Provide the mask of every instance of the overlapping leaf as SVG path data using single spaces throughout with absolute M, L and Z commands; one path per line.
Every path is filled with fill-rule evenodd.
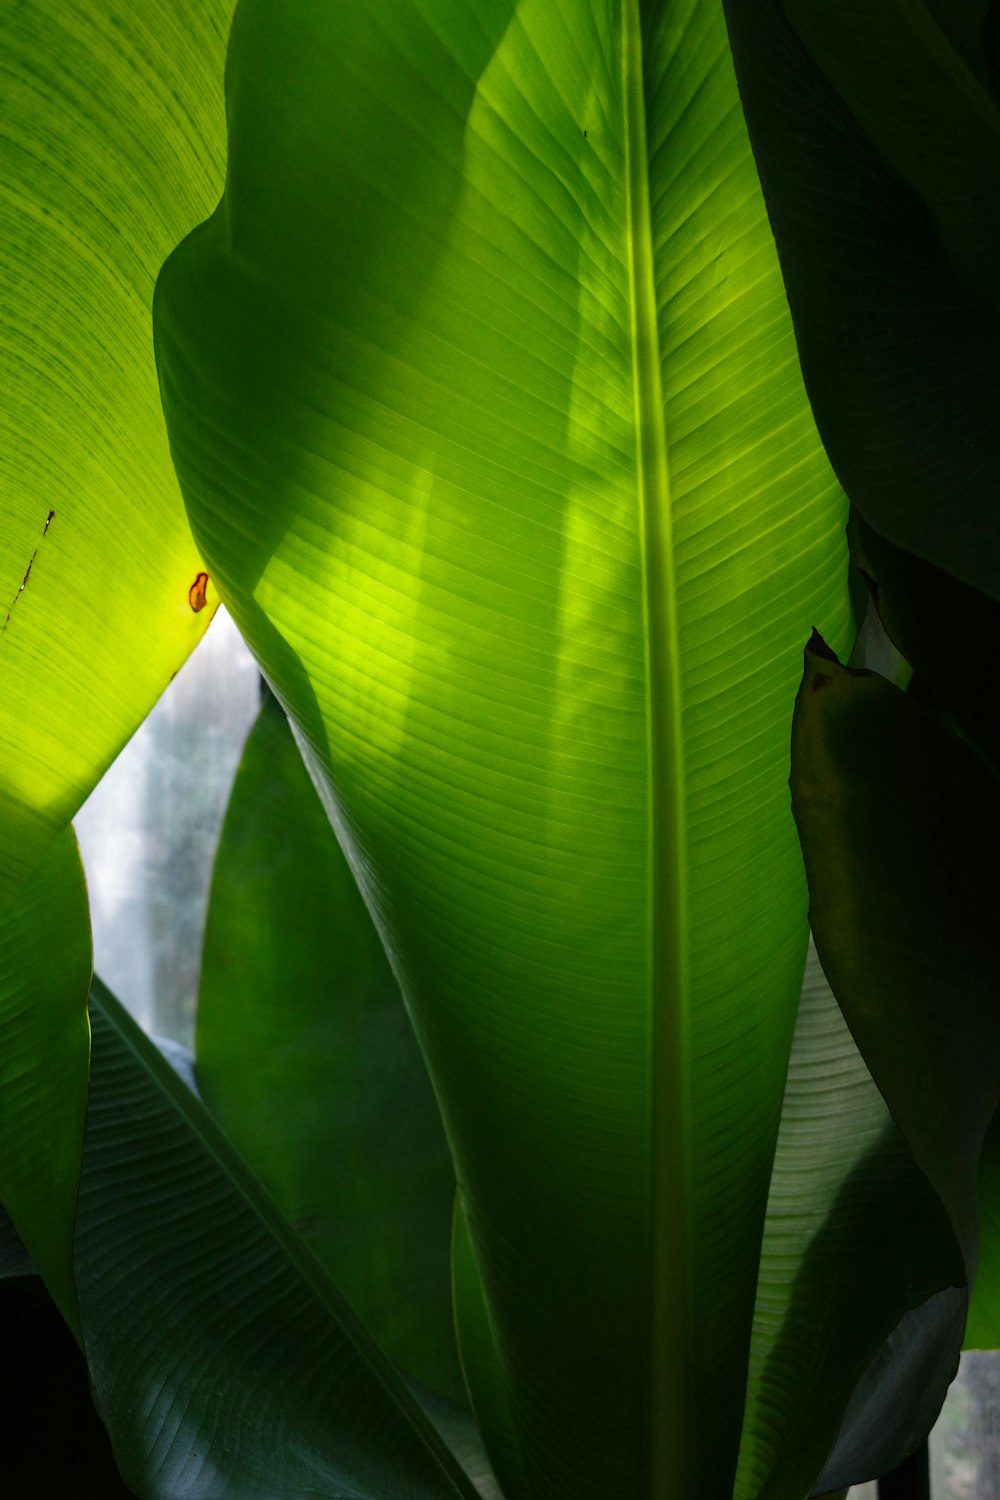
M 512 1414 L 506 1378 L 497 1355 L 496 1344 L 462 1205 L 457 1198 L 454 1213 L 452 1258 L 455 1322 L 462 1367 L 478 1425 L 488 1449 L 493 1468 L 501 1483 L 505 1500 L 521 1500 L 531 1494 Z
M 77 1320 L 71 1261 L 73 1230 L 86 1108 L 89 1044 L 87 1005 L 92 969 L 89 916 L 83 873 L 74 834 L 66 830 L 0 916 L 0 1187 L 0 1197 L 66 1320 L 76 1330 Z
M 995 912 L 1000 893 L 995 851 L 1000 833 L 1000 788 L 993 773 L 938 719 L 875 674 L 845 670 L 818 640 L 808 651 L 793 740 L 793 798 L 809 876 L 811 921 L 823 967 L 865 1060 L 936 1201 L 919 1215 L 898 1262 L 902 1313 L 915 1304 L 903 1287 L 903 1271 L 928 1255 L 937 1239 L 936 1270 L 942 1320 L 935 1337 L 918 1321 L 903 1319 L 878 1373 L 885 1421 L 877 1401 L 853 1414 L 862 1432 L 858 1442 L 843 1436 L 837 1477 L 856 1480 L 865 1451 L 878 1454 L 881 1469 L 905 1455 L 892 1428 L 915 1426 L 920 1397 L 944 1392 L 961 1344 L 967 1290 L 975 1278 L 978 1239 L 977 1170 L 1000 1090 L 1000 1022 Z M 948 1348 L 948 1287 L 958 1287 L 962 1301 Z M 954 1249 L 939 1241 L 943 1214 Z M 924 1424 L 935 1415 L 932 1400 Z M 934 1255 L 924 1269 L 935 1271 Z
M 413 1379 L 451 1400 L 465 1400 L 451 1332 L 450 1243 L 454 1174 L 430 1085 L 385 954 L 276 700 L 269 696 L 247 741 L 220 838 L 206 926 L 197 1026 L 197 1077 L 209 1108 L 389 1356 Z
M 852 0 L 725 0 L 740 86 L 792 307 L 806 383 L 829 454 L 852 501 L 878 533 L 996 599 L 1000 593 L 1000 288 L 996 250 L 1000 177 L 1000 104 L 997 92 L 996 25 L 982 0 L 905 0 L 889 6 L 867 6 Z
M 230 0 L 149 0 L 117 9 L 93 0 L 27 0 L 6 8 L 1 63 L 5 123 L 0 139 L 0 212 L 5 226 L 0 261 L 0 567 L 0 905 L 6 901 L 75 811 L 199 639 L 212 609 L 194 610 L 188 594 L 203 566 L 186 522 L 163 433 L 149 330 L 153 280 L 165 254 L 216 202 L 222 183 L 224 119 L 220 88 Z
M 296 724 L 415 1017 L 446 1121 L 530 1486 L 547 1500 L 661 1493 L 716 1497 L 731 1483 L 738 1442 L 758 1245 L 805 938 L 800 864 L 787 807 L 787 728 L 803 636 L 815 620 L 839 637 L 847 619 L 840 504 L 803 400 L 781 282 L 736 96 L 720 11 L 702 3 L 596 6 L 584 0 L 386 2 L 375 10 L 244 0 L 234 29 L 229 74 L 230 153 L 225 204 L 166 264 L 156 298 L 158 358 L 172 447 L 195 530 L 222 593 Z
M 949 1276 L 961 1281 L 964 1273 L 945 1214 L 872 1080 L 813 952 L 810 958 L 795 1033 L 769 1200 L 759 1280 L 743 1446 L 736 1496 L 791 1500 L 852 1480 L 873 1478 L 893 1467 L 921 1438 L 937 1412 L 961 1342 L 965 1293 L 941 1288 Z M 844 1398 L 860 1386 L 846 1412 Z
M 197 1100 L 108 993 L 96 982 L 90 1008 L 94 1035 L 93 1071 L 75 1255 L 81 1317 L 95 1403 L 108 1427 L 123 1475 L 143 1500 L 273 1500 L 274 1496 L 347 1495 L 358 1500 L 476 1500 L 476 1494 L 407 1389 Z

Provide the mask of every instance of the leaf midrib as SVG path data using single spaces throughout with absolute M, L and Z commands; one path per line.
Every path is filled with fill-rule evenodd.
M 669 468 L 664 422 L 650 204 L 644 80 L 639 0 L 623 0 L 622 53 L 633 380 L 643 593 L 646 692 L 648 821 L 647 926 L 651 1063 L 648 1103 L 651 1156 L 648 1264 L 651 1328 L 646 1427 L 650 1495 L 677 1495 L 694 1493 L 690 1372 L 692 1284 L 688 1216 L 690 1147 L 688 1073 L 685 829 L 680 682 Z

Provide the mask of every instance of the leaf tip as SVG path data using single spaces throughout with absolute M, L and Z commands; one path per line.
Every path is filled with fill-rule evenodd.
M 817 658 L 840 665 L 839 659 L 836 654 L 826 642 L 817 629 L 813 627 L 810 638 L 805 648 L 805 653 L 807 664 L 810 658 Z

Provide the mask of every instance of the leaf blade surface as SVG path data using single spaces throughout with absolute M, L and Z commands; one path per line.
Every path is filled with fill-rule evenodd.
M 785 792 L 787 730 L 805 614 L 846 628 L 841 505 L 803 401 L 782 291 L 738 106 L 720 13 L 704 6 L 388 5 L 376 21 L 301 8 L 292 21 L 260 2 L 242 8 L 232 48 L 227 206 L 170 259 L 159 284 L 155 322 L 166 414 L 194 526 L 228 604 L 294 721 L 410 1003 L 442 1106 L 532 1486 L 549 1497 L 663 1488 L 714 1495 L 735 1467 L 757 1244 L 804 945 L 802 882 Z M 282 108 L 261 123 L 273 68 L 288 85 Z
M 94 1401 L 110 1433 L 124 1478 L 147 1500 L 223 1500 L 228 1497 L 343 1494 L 357 1500 L 476 1496 L 405 1386 L 198 1101 L 97 980 L 91 1003 L 94 1061 L 75 1253 L 75 1269 Z
M 84 1132 L 90 1040 L 86 1009 L 93 963 L 84 874 L 73 830 L 66 829 L 0 916 L 0 1020 L 4 1041 L 0 1070 L 0 1198 L 68 1325 L 80 1336 L 72 1264 L 73 1231 Z
M 433 1096 L 392 972 L 278 704 L 269 694 L 247 739 L 220 837 L 206 922 L 196 1033 L 197 1079 L 205 1103 L 387 1353 L 411 1378 L 456 1402 L 465 1400 L 452 1337 L 449 1251 L 454 1175 Z
M 148 323 L 157 266 L 175 241 L 212 208 L 221 187 L 224 137 L 221 75 L 230 6 L 226 1 L 133 5 L 120 14 L 88 0 L 32 0 L 9 10 L 2 65 L 7 124 L 0 147 L 4 234 L 0 283 L 0 375 L 6 395 L 0 422 L 0 816 L 0 903 L 5 902 L 72 816 L 200 638 L 213 610 L 193 610 L 188 594 L 203 565 L 186 521 L 162 428 Z

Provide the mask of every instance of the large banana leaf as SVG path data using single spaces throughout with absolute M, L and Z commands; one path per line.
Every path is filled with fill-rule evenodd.
M 465 1398 L 452 1335 L 449 1263 L 454 1174 L 430 1085 L 385 954 L 276 700 L 269 695 L 247 740 L 220 838 L 206 923 L 197 1024 L 197 1080 L 208 1107 L 390 1357 L 425 1387 L 459 1401 Z
M 5 7 L 0 65 L 5 125 L 0 137 L 0 389 L 0 906 L 73 814 L 203 633 L 213 609 L 193 609 L 192 585 L 204 567 L 187 525 L 162 429 L 148 324 L 154 279 L 165 253 L 215 204 L 221 185 L 224 130 L 221 73 L 231 0 L 148 0 L 118 8 L 93 0 L 26 0 Z
M 455 1327 L 462 1367 L 479 1430 L 487 1442 L 493 1471 L 499 1479 L 504 1500 L 526 1500 L 531 1494 L 512 1415 L 505 1374 L 497 1356 L 496 1344 L 461 1201 L 457 1197 L 453 1222 L 452 1266 Z
M 436 1082 L 530 1487 L 544 1498 L 727 1494 L 735 1470 L 765 1197 L 805 946 L 805 894 L 786 787 L 788 726 L 804 637 L 816 621 L 842 642 L 848 618 L 841 508 L 803 397 L 780 276 L 746 139 L 719 6 L 573 0 L 389 0 L 375 9 L 243 0 L 234 27 L 228 70 L 229 163 L 224 203 L 164 267 L 153 312 L 164 403 L 182 489 L 212 576 L 292 717 L 388 948 Z

